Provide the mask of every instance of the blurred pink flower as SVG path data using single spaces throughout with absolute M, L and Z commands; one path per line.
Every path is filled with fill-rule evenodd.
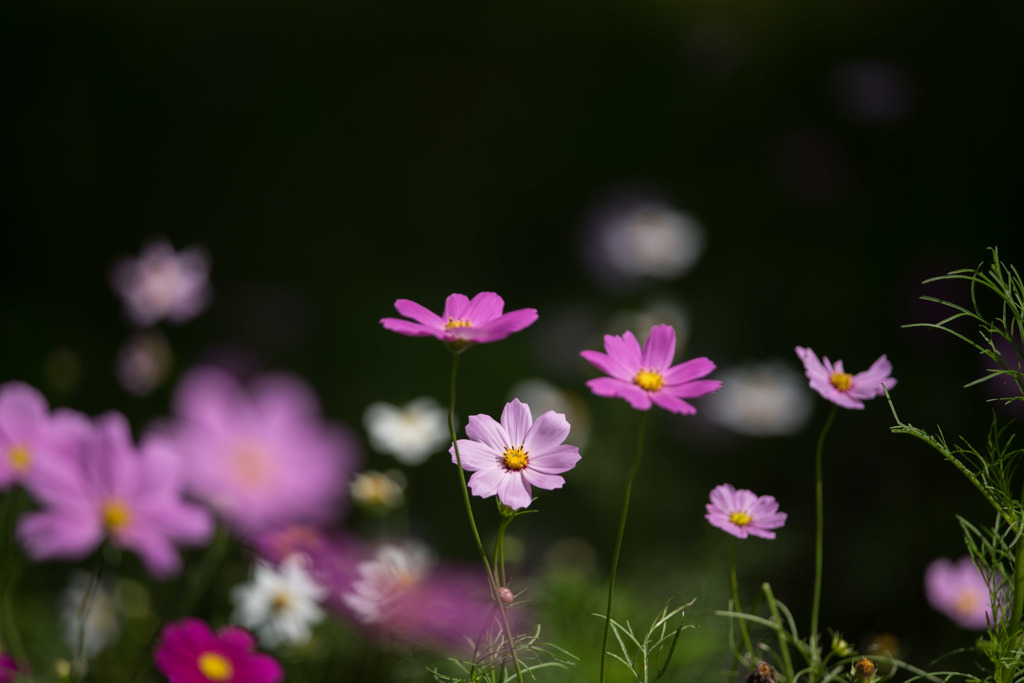
M 463 294 L 452 294 L 447 297 L 442 315 L 438 316 L 421 305 L 410 300 L 400 299 L 395 302 L 396 310 L 411 321 L 395 318 L 384 318 L 380 321 L 384 328 L 408 336 L 431 336 L 443 341 L 461 346 L 476 343 L 487 343 L 501 340 L 533 324 L 538 318 L 536 309 L 526 308 L 504 313 L 504 300 L 494 292 L 480 292 L 471 300 Z
M 571 429 L 563 414 L 550 411 L 543 414 L 534 422 L 529 406 L 514 398 L 503 410 L 500 423 L 486 415 L 474 415 L 469 418 L 466 433 L 470 438 L 457 441 L 463 468 L 474 473 L 467 483 L 474 495 L 485 498 L 497 495 L 502 503 L 513 509 L 526 508 L 532 500 L 531 486 L 551 490 L 563 487 L 564 480 L 559 474 L 573 468 L 580 458 L 578 448 L 563 443 Z M 449 451 L 456 462 L 454 445 Z
M 737 490 L 728 483 L 715 487 L 710 494 L 710 503 L 706 505 L 706 518 L 710 524 L 740 539 L 744 539 L 751 535 L 767 539 L 774 539 L 776 535 L 772 530 L 784 526 L 788 514 L 778 511 L 778 504 L 774 496 L 757 496 L 748 489 Z
M 248 391 L 228 373 L 214 368 L 198 368 L 188 373 L 178 386 L 173 400 L 176 419 L 164 428 L 180 449 L 186 463 L 186 485 L 189 492 L 210 506 L 240 535 L 254 534 L 296 523 L 328 523 L 341 512 L 348 481 L 361 460 L 356 439 L 347 429 L 323 419 L 316 396 L 307 384 L 295 376 L 266 375 L 251 382 Z
M 273 656 L 255 651 L 256 641 L 248 631 L 237 627 L 228 626 L 216 633 L 203 621 L 193 618 L 186 618 L 179 622 L 167 624 L 162 630 L 159 642 L 154 652 L 154 662 L 158 670 L 167 678 L 169 683 L 203 683 L 218 682 L 233 683 L 277 683 L 284 680 L 284 669 Z
M 146 245 L 138 258 L 124 258 L 116 262 L 111 272 L 111 283 L 124 302 L 127 314 L 136 325 L 147 326 L 166 318 L 175 323 L 184 322 L 194 317 L 208 305 L 211 290 L 208 282 L 209 258 L 201 247 L 189 247 L 177 253 L 167 240 L 157 240 Z
M 206 510 L 182 500 L 181 462 L 177 453 L 160 439 L 147 439 L 138 449 L 134 446 L 127 420 L 120 413 L 109 413 L 96 419 L 93 427 L 80 441 L 78 453 L 62 468 L 50 468 L 37 481 L 33 492 L 43 507 L 41 511 L 26 513 L 18 523 L 17 534 L 31 559 L 79 559 L 89 554 L 105 540 L 118 547 L 135 552 L 154 576 L 164 578 L 181 570 L 181 559 L 174 544 L 200 545 L 208 540 L 214 528 Z
M 23 484 L 31 491 L 38 476 L 48 468 L 63 468 L 68 454 L 76 449 L 80 440 L 91 428 L 87 416 L 68 409 L 58 409 L 51 414 L 46 399 L 37 389 L 20 382 L 8 382 L 0 386 L 0 491 L 14 484 Z
M 672 365 L 676 342 L 675 331 L 670 325 L 660 324 L 654 326 L 642 350 L 635 336 L 628 330 L 622 336 L 604 335 L 605 353 L 585 349 L 580 355 L 600 370 L 611 376 L 589 380 L 586 385 L 598 396 L 623 398 L 635 409 L 648 411 L 653 403 L 670 412 L 687 415 L 696 413 L 696 408 L 682 399 L 699 397 L 721 388 L 721 381 L 698 379 L 706 376 L 716 368 L 715 363 L 705 357 L 695 358 L 676 365 Z
M 822 397 L 839 406 L 850 409 L 864 409 L 863 401 L 884 395 L 883 386 L 890 391 L 898 382 L 891 376 L 892 366 L 885 355 L 880 356 L 866 371 L 855 374 L 845 372 L 842 360 L 831 363 L 827 357 L 823 357 L 821 362 L 811 349 L 797 346 L 795 350 L 804 365 L 806 377 L 810 380 L 810 387 L 819 393 Z
M 19 668 L 16 660 L 10 655 L 0 651 L 0 683 L 12 683 L 18 679 L 20 673 L 24 673 Z
M 992 617 L 992 605 L 990 585 L 969 556 L 963 556 L 955 563 L 945 558 L 939 558 L 930 563 L 926 569 L 924 579 L 925 591 L 928 602 L 936 610 L 947 616 L 962 628 L 981 631 L 995 626 Z

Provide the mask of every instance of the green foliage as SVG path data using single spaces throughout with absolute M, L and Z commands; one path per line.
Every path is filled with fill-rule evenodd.
M 621 662 L 630 669 L 638 683 L 647 683 L 659 680 L 665 672 L 674 654 L 676 645 L 682 631 L 694 627 L 684 622 L 685 610 L 693 604 L 695 599 L 670 611 L 667 603 L 640 640 L 627 619 L 625 625 L 611 619 L 612 630 L 622 653 L 609 652 L 610 656 Z M 672 622 L 678 617 L 678 625 L 673 627 Z M 667 646 L 668 650 L 662 659 L 662 652 Z M 606 615 L 594 615 L 604 619 Z M 652 666 L 656 671 L 652 678 Z

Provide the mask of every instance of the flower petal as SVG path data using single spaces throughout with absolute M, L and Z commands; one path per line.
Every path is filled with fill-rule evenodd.
M 476 471 L 494 466 L 500 459 L 501 453 L 489 445 L 466 439 L 458 439 L 459 455 L 464 470 L 471 471 Z M 452 456 L 452 462 L 456 463 L 454 447 L 448 449 Z
M 515 397 L 511 402 L 507 403 L 501 415 L 501 425 L 506 431 L 511 441 L 506 445 L 515 446 L 524 444 L 527 435 L 533 423 L 532 414 L 528 405 L 521 402 Z
M 666 386 L 670 387 L 692 381 L 692 380 L 703 377 L 711 373 L 716 368 L 716 364 L 712 361 L 705 357 L 697 357 L 676 365 L 670 368 L 663 374 Z
M 581 458 L 577 447 L 569 445 L 560 445 L 553 448 L 544 450 L 540 452 L 531 452 L 528 469 L 549 474 L 559 474 L 573 468 Z
M 426 327 L 433 328 L 443 328 L 446 321 L 439 316 L 420 304 L 410 300 L 404 299 L 397 299 L 394 304 L 396 310 L 402 315 Z
M 655 392 L 650 392 L 650 398 L 655 404 L 664 409 L 677 414 L 688 415 L 696 414 L 696 408 L 687 402 L 663 390 Z
M 487 498 L 497 494 L 502 483 L 510 474 L 496 464 L 494 466 L 482 469 L 474 473 L 470 478 L 467 484 L 474 495 L 483 498 Z
M 637 386 L 631 382 L 609 377 L 603 377 L 587 380 L 586 384 L 595 395 L 606 397 L 614 397 L 626 399 L 634 409 L 646 410 L 651 407 L 651 393 Z
M 512 444 L 510 436 L 504 426 L 485 414 L 469 416 L 466 433 L 470 439 L 486 444 L 499 453 Z
M 570 433 L 570 426 L 566 419 L 565 415 L 552 411 L 548 411 L 537 418 L 526 434 L 523 443 L 527 451 L 531 454 L 555 447 L 563 443 Z
M 642 355 L 642 364 L 644 368 L 662 371 L 669 369 L 675 352 L 676 342 L 676 335 L 673 327 L 666 324 L 660 324 L 652 327 L 650 334 L 644 345 Z
M 526 481 L 521 472 L 509 472 L 498 485 L 498 496 L 502 503 L 514 509 L 521 509 L 527 507 L 532 501 L 532 493 L 530 488 L 530 484 Z
M 440 323 L 442 326 L 450 320 L 464 320 L 467 318 L 466 313 L 470 303 L 469 298 L 465 295 L 458 293 L 454 293 L 447 296 Z
M 461 318 L 471 321 L 474 327 L 482 326 L 502 316 L 504 308 L 504 301 L 499 295 L 493 292 L 480 292 L 470 301 L 461 314 Z

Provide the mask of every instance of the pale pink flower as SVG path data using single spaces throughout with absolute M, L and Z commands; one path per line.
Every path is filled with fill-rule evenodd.
M 76 455 L 62 468 L 50 468 L 36 482 L 33 493 L 42 505 L 42 510 L 24 514 L 18 524 L 17 533 L 28 555 L 35 560 L 57 559 L 78 560 L 88 555 L 106 540 L 115 546 L 135 552 L 154 576 L 164 578 L 181 570 L 181 559 L 174 544 L 197 545 L 205 543 L 212 534 L 213 524 L 206 510 L 183 500 L 181 462 L 178 454 L 165 442 L 156 438 L 148 439 L 136 450 L 127 421 L 120 413 L 109 413 L 96 419 L 93 427 L 81 441 Z
M 459 347 L 475 343 L 487 343 L 501 340 L 533 324 L 538 318 L 536 309 L 526 308 L 504 313 L 504 300 L 494 292 L 480 292 L 471 300 L 465 295 L 456 293 L 448 296 L 442 314 L 438 315 L 410 300 L 400 299 L 395 302 L 395 308 L 402 315 L 412 320 L 385 317 L 380 321 L 384 328 L 408 336 L 430 336 Z
M 486 415 L 470 416 L 466 430 L 468 438 L 457 441 L 463 468 L 474 473 L 467 483 L 474 495 L 486 498 L 496 494 L 502 503 L 513 509 L 526 508 L 532 500 L 532 486 L 550 490 L 564 486 L 564 478 L 558 475 L 574 467 L 581 457 L 577 448 L 563 443 L 571 429 L 563 414 L 547 411 L 534 422 L 529 406 L 514 398 L 503 410 L 500 423 Z M 454 445 L 449 451 L 456 462 Z
M 715 363 L 704 356 L 672 366 L 676 343 L 675 330 L 667 324 L 654 325 L 642 349 L 636 337 L 628 330 L 622 336 L 604 335 L 605 353 L 585 349 L 580 355 L 589 362 L 610 376 L 589 380 L 586 385 L 598 396 L 623 398 L 636 410 L 649 410 L 653 403 L 668 411 L 680 414 L 696 414 L 696 408 L 683 399 L 699 397 L 721 388 L 721 381 L 702 379 L 715 369 Z
M 779 506 L 774 496 L 758 496 L 746 489 L 737 490 L 731 485 L 727 483 L 715 487 L 710 494 L 710 503 L 706 505 L 706 513 L 705 517 L 710 524 L 740 539 L 744 539 L 751 535 L 767 539 L 774 539 L 776 535 L 772 530 L 784 526 L 788 514 L 777 511 Z
M 234 531 L 245 536 L 296 523 L 326 523 L 334 520 L 342 509 L 349 479 L 361 459 L 355 437 L 343 426 L 323 420 L 315 394 L 307 384 L 295 376 L 267 375 L 250 382 L 248 390 L 228 373 L 211 367 L 192 370 L 179 384 L 174 397 L 175 420 L 163 427 L 179 447 L 186 463 L 187 491 L 210 506 Z
M 146 245 L 138 258 L 124 258 L 117 262 L 111 272 L 111 283 L 124 302 L 126 312 L 134 323 L 141 326 L 147 326 L 166 319 L 176 323 L 184 322 L 194 317 L 208 305 L 210 294 L 208 275 L 210 267 L 208 256 L 202 248 L 193 246 L 177 252 L 167 240 L 157 240 Z
M 892 389 L 898 382 L 891 376 L 892 366 L 885 355 L 880 356 L 867 370 L 856 374 L 850 374 L 845 371 L 841 360 L 832 363 L 824 356 L 821 361 L 811 349 L 797 346 L 795 349 L 805 368 L 805 374 L 810 382 L 810 387 L 819 393 L 822 397 L 839 406 L 850 409 L 864 409 L 863 401 L 884 395 L 884 389 Z
M 970 557 L 964 556 L 955 563 L 945 558 L 939 558 L 930 563 L 925 571 L 924 584 L 927 600 L 932 607 L 951 619 L 962 628 L 982 631 L 995 626 L 992 617 L 992 607 L 991 590 L 989 583 Z

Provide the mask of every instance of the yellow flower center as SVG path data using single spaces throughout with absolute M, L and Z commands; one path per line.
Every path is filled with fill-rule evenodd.
M 270 470 L 268 454 L 258 445 L 253 443 L 241 443 L 234 450 L 231 456 L 231 468 L 238 482 L 247 487 L 256 489 L 263 487 L 272 480 L 272 474 Z
M 32 458 L 31 452 L 26 446 L 20 445 L 13 445 L 8 452 L 8 458 L 14 470 L 18 472 L 24 472 L 28 470 L 31 464 Z
M 953 604 L 954 610 L 958 614 L 966 616 L 971 615 L 975 612 L 980 601 L 980 597 L 975 591 L 969 590 L 964 590 L 955 600 Z
M 664 385 L 664 378 L 659 372 L 645 369 L 641 369 L 634 378 L 634 383 L 643 389 L 649 391 L 657 391 Z
M 524 445 L 513 448 L 511 447 L 506 448 L 503 453 L 504 461 L 506 468 L 510 470 L 516 471 L 524 469 L 528 465 L 529 459 L 529 453 L 524 450 Z
M 233 666 L 230 660 L 219 653 L 211 652 L 203 652 L 199 657 L 197 661 L 197 666 L 200 672 L 210 681 L 220 682 L 232 679 L 234 673 Z
M 287 611 L 292 606 L 293 600 L 290 594 L 282 590 L 276 593 L 272 599 L 271 606 L 272 611 L 277 612 Z
M 101 509 L 102 521 L 108 532 L 115 534 L 122 531 L 131 523 L 132 517 L 130 508 L 123 502 L 119 500 L 113 499 L 103 504 Z
M 830 383 L 838 390 L 842 392 L 848 391 L 852 385 L 852 374 L 841 372 L 833 372 L 830 378 Z
M 744 511 L 735 511 L 731 513 L 729 518 L 732 523 L 742 527 L 751 523 L 752 519 L 751 515 Z
M 454 328 L 468 328 L 473 326 L 470 320 L 462 319 L 457 320 L 451 317 L 450 316 L 445 326 L 445 330 L 450 330 Z

